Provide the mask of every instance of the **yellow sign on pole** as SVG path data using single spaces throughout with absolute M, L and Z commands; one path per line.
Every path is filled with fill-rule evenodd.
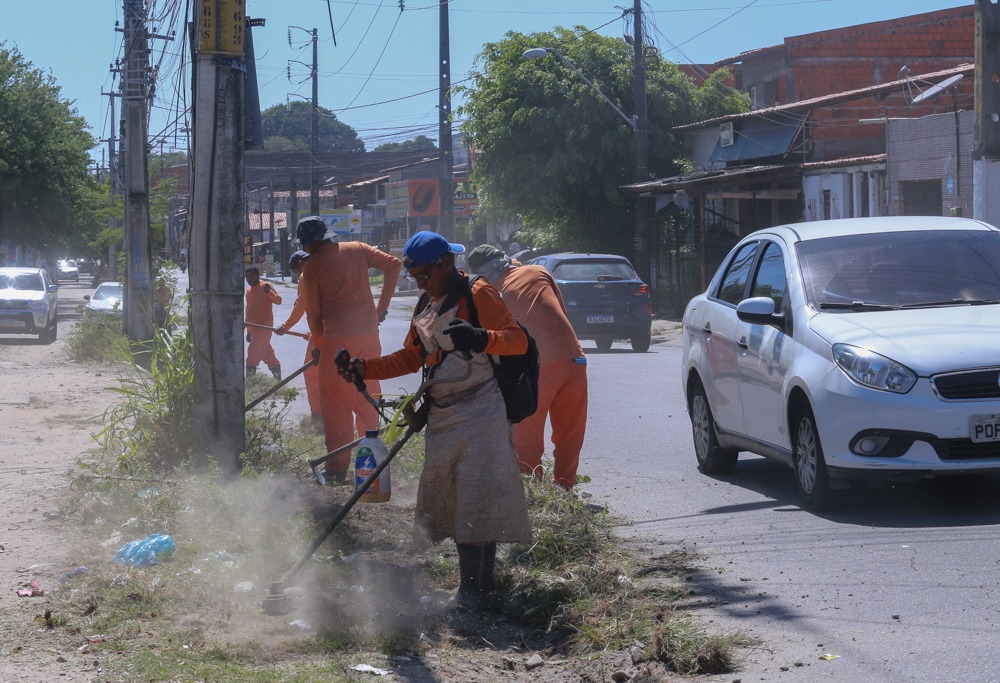
M 200 5 L 199 49 L 203 53 L 242 57 L 245 53 L 245 0 L 201 0 Z

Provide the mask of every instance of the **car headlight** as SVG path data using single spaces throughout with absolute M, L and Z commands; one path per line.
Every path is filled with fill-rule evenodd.
M 914 372 L 902 364 L 863 348 L 845 344 L 834 344 L 832 348 L 835 362 L 848 376 L 858 383 L 869 388 L 897 393 L 907 393 L 915 384 L 917 377 Z
M 40 311 L 44 311 L 46 308 L 47 302 L 43 299 L 29 301 L 29 307 L 31 310 Z

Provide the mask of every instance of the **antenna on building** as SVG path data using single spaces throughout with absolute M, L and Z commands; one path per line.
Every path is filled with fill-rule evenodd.
M 925 91 L 913 98 L 911 104 L 917 104 L 926 100 L 933 98 L 952 87 L 965 77 L 963 74 L 956 74 L 937 84 L 933 85 Z

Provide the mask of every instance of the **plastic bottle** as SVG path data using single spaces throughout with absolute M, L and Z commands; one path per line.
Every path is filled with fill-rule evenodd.
M 380 437 L 377 430 L 368 430 L 355 451 L 355 485 L 358 489 L 377 467 L 388 458 L 388 449 Z M 377 478 L 359 498 L 359 502 L 379 503 L 389 501 L 391 494 L 391 483 L 390 470 L 387 465 Z

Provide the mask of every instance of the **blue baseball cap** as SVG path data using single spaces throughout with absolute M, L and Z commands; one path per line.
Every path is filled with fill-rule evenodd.
M 403 251 L 403 265 L 407 268 L 417 267 L 431 263 L 447 253 L 459 254 L 465 252 L 464 245 L 450 243 L 440 234 L 430 231 L 422 231 L 413 235 L 407 242 Z

